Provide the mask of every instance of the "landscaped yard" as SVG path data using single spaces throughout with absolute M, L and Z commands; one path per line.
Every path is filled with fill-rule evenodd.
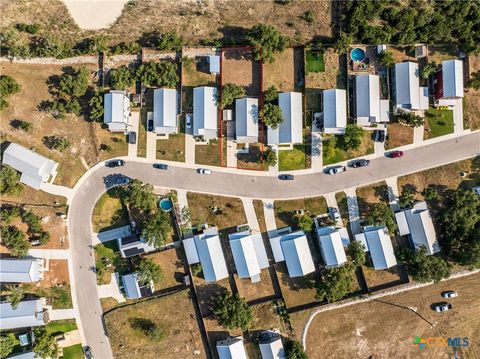
M 120 198 L 119 199 L 118 189 L 112 188 L 103 194 L 96 203 L 93 213 L 92 222 L 94 232 L 100 232 L 130 224 L 127 211 Z
M 324 51 L 320 50 L 309 50 L 305 52 L 306 64 L 306 71 L 307 73 L 314 72 L 314 73 L 319 72 L 325 72 Z
M 275 61 L 271 63 L 264 63 L 263 70 L 263 88 L 266 89 L 272 85 L 276 87 L 279 92 L 295 91 L 295 81 L 294 50 L 293 48 L 286 48 L 283 52 L 274 54 Z
M 329 89 L 333 88 L 346 89 L 347 83 L 347 65 L 344 61 L 344 57 L 340 55 L 331 48 L 329 48 L 323 52 L 322 56 L 323 62 L 323 71 L 315 72 L 309 70 L 309 52 L 306 53 L 306 58 L 307 62 L 306 66 L 305 85 L 306 92 L 311 89 Z M 316 61 L 315 63 L 319 69 L 321 66 L 321 61 Z
M 448 134 L 453 133 L 454 130 L 453 113 L 451 110 L 440 110 L 431 108 L 425 112 L 425 139 L 428 139 Z
M 350 150 L 346 151 L 340 148 L 339 145 L 340 140 L 338 138 L 340 136 L 337 136 L 337 143 L 334 153 L 330 156 L 326 156 L 325 152 L 323 152 L 323 164 L 328 165 L 359 157 L 375 153 L 374 152 L 374 142 L 372 138 L 372 131 L 364 131 L 364 135 L 361 146 L 358 150 Z
M 85 357 L 83 352 L 82 345 L 83 344 L 76 344 L 71 346 L 65 347 L 63 349 L 63 354 L 62 358 L 65 359 L 82 359 Z
M 99 244 L 94 247 L 95 253 L 95 264 L 97 276 L 97 284 L 101 285 L 110 283 L 111 277 L 111 273 L 117 272 L 122 275 L 128 272 L 130 268 L 128 260 L 121 257 L 116 240 L 109 241 Z
M 160 160 L 176 161 L 181 162 L 185 161 L 185 133 L 178 133 L 176 134 L 170 134 L 168 140 L 157 140 L 156 153 L 156 158 Z
M 387 150 L 402 146 L 408 145 L 413 143 L 414 135 L 414 130 L 412 127 L 400 124 L 401 123 L 388 123 L 387 137 L 385 147 Z
M 147 112 L 144 108 L 140 112 L 140 118 L 139 125 L 137 137 L 137 156 L 140 157 L 146 157 L 147 135 Z
M 67 319 L 63 320 L 59 320 L 51 321 L 45 326 L 46 331 L 51 334 L 54 335 L 66 333 L 77 329 L 77 325 L 76 324 L 75 319 Z
M 199 331 L 189 290 L 185 290 L 179 293 L 149 300 L 113 310 L 105 315 L 106 326 L 114 356 L 118 358 L 132 359 L 141 358 L 145 359 L 162 357 L 171 358 L 197 358 L 206 356 Z M 163 333 L 157 341 L 152 340 L 148 335 L 149 328 L 156 328 Z M 200 351 L 200 355 L 194 353 Z
M 220 140 L 210 140 L 208 144 L 195 145 L 195 163 L 200 164 L 214 166 L 223 166 L 226 162 L 227 151 L 226 148 L 226 139 Z M 220 142 L 223 142 L 223 163 L 221 163 L 220 152 Z
M 306 169 L 305 148 L 305 144 L 298 144 L 294 145 L 292 150 L 282 150 L 278 151 L 279 171 L 289 171 L 302 169 Z
M 276 224 L 278 228 L 289 226 L 295 226 L 297 224 L 294 211 L 303 210 L 306 215 L 315 216 L 326 213 L 328 210 L 325 198 L 322 196 L 318 196 L 320 197 L 305 198 L 290 200 L 275 201 L 274 203 Z

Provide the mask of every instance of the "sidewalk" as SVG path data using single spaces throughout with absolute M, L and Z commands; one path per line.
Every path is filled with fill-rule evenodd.
M 263 204 L 265 221 L 266 226 L 268 235 L 271 238 L 276 236 L 277 232 L 277 228 L 275 218 L 274 205 L 274 201 L 272 200 L 263 200 Z
M 75 319 L 79 316 L 76 309 L 59 309 L 53 310 L 54 309 L 50 310 L 49 315 L 50 321 L 68 319 Z
M 195 165 L 195 140 L 191 133 L 186 133 L 185 136 L 185 164 L 191 166 Z
M 316 132 L 312 131 L 311 136 L 312 136 L 311 143 L 312 141 L 311 148 L 312 146 L 311 163 L 311 169 L 314 171 L 321 171 L 323 167 L 322 141 L 322 136 L 320 132 Z
M 74 190 L 71 188 L 63 186 L 55 185 L 51 183 L 42 183 L 39 190 L 43 190 L 45 192 L 56 195 L 66 197 L 67 199 L 67 204 L 71 200 L 74 194 Z
M 234 141 L 228 140 L 227 141 L 227 167 L 236 168 L 237 168 L 237 159 L 236 152 L 237 154 L 236 144 Z
M 140 114 L 139 112 L 132 112 L 130 118 L 129 123 L 130 121 L 130 125 L 128 129 L 129 132 L 134 131 L 137 135 L 137 139 L 134 144 L 128 143 L 128 157 L 137 157 L 138 139 L 139 135 L 138 130 L 139 130 Z
M 28 253 L 32 256 L 34 257 L 48 259 L 56 259 L 69 260 L 70 254 L 70 250 L 68 249 L 30 249 Z
M 347 204 L 349 216 L 350 226 L 351 231 L 353 235 L 361 233 L 360 217 L 357 199 L 356 192 L 356 188 L 350 188 L 345 190 L 347 198 Z
M 151 131 L 147 131 L 146 148 L 146 158 L 150 160 L 155 161 L 156 159 L 156 155 L 157 137 L 156 133 Z
M 416 145 L 420 145 L 423 143 L 424 139 L 424 126 L 419 126 L 421 127 L 414 127 L 414 133 L 413 144 Z

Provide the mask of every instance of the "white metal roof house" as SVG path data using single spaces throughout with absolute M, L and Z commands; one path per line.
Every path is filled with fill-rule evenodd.
M 419 68 L 418 63 L 411 62 L 395 63 L 394 72 L 394 100 L 395 98 L 394 109 L 407 111 L 414 110 L 425 110 L 429 108 L 428 95 L 428 87 L 420 87 L 419 74 Z
M 268 143 L 269 145 L 288 144 L 295 144 L 303 142 L 302 135 L 302 115 L 303 111 L 302 106 L 302 93 L 296 92 L 287 92 L 283 93 L 279 93 L 279 106 L 283 115 L 283 121 L 275 130 L 269 125 L 267 131 Z
M 324 132 L 327 134 L 344 134 L 346 126 L 347 121 L 346 108 L 347 110 L 346 99 L 346 90 L 340 89 L 331 89 L 323 91 L 323 110 Z
M 201 263 L 203 275 L 206 282 L 215 282 L 228 277 L 228 272 L 217 228 L 213 226 L 214 227 L 208 227 L 201 233 L 194 236 L 194 237 L 183 240 L 183 243 L 188 263 L 189 264 Z
M 193 91 L 193 136 L 200 137 L 207 141 L 213 139 L 217 139 L 217 120 L 218 116 L 217 99 L 217 89 L 214 87 L 196 87 Z
M 459 60 L 447 60 L 442 62 L 442 76 L 443 92 L 441 98 L 451 98 L 449 99 L 458 98 L 462 98 L 464 94 L 463 62 Z
M 400 235 L 409 235 L 413 247 L 416 251 L 422 246 L 426 247 L 427 254 L 434 254 L 441 250 L 438 242 L 430 213 L 427 206 L 426 202 L 419 202 L 410 209 L 406 209 L 396 213 L 395 214 L 396 221 L 398 225 L 398 230 Z
M 389 105 L 388 100 L 380 100 L 380 80 L 378 75 L 363 74 L 365 75 L 357 75 L 355 78 L 355 100 L 356 118 L 358 126 L 368 126 L 373 123 L 388 122 L 389 118 L 388 112 L 389 110 Z
M 375 270 L 382 270 L 390 268 L 396 265 L 397 263 L 390 236 L 387 233 L 386 227 L 379 228 L 377 227 L 365 227 L 363 233 L 355 235 L 355 239 L 361 242 L 365 247 L 366 251 L 369 251 L 373 266 Z
M 217 342 L 216 346 L 219 357 L 219 359 L 247 359 L 247 357 L 244 346 L 242 337 L 229 337 L 222 341 Z
M 126 258 L 143 254 L 156 250 L 156 247 L 150 245 L 145 241 L 141 239 L 138 235 L 134 234 L 135 235 L 131 235 L 117 239 L 119 249 L 122 257 Z
M 209 68 L 209 72 L 213 74 L 217 74 L 220 73 L 220 56 L 216 55 L 209 55 L 208 58 Z
M 6 357 L 9 359 L 38 359 L 35 352 L 31 351 L 30 352 L 26 352 L 19 354 L 13 355 Z
M 130 104 L 129 98 L 127 96 L 126 91 L 113 90 L 104 95 L 104 123 L 108 125 L 109 130 L 112 132 L 126 132 L 129 124 Z
M 36 258 L 32 259 L 21 259 L 8 258 L 4 259 L 0 259 L 0 282 L 11 283 L 24 283 L 37 282 L 43 278 L 44 263 L 43 259 Z
M 254 98 L 244 98 L 240 99 L 236 99 L 235 104 L 235 120 L 236 140 L 241 143 L 253 143 L 258 142 L 258 99 Z
M 332 226 L 328 227 L 322 227 L 317 229 L 317 236 L 321 251 L 321 254 L 326 268 L 337 267 L 343 265 L 347 263 L 347 259 L 345 250 L 344 245 L 344 237 L 346 236 L 348 241 L 348 231 L 344 228 L 336 228 Z
M 135 299 L 150 296 L 154 290 L 154 285 L 153 281 L 147 285 L 140 286 L 138 282 L 138 273 L 131 273 L 122 276 L 122 282 L 125 293 L 127 299 Z
M 260 336 L 259 345 L 262 359 L 285 359 L 286 357 L 285 351 L 282 343 L 281 336 L 277 333 L 268 331 L 266 332 L 262 332 Z
M 3 159 L 2 164 L 10 166 L 21 173 L 20 182 L 21 182 L 35 189 L 40 189 L 42 183 L 53 182 L 57 174 L 58 163 L 55 162 L 35 152 L 15 143 L 11 143 L 6 149 L 3 154 Z
M 49 314 L 48 310 L 43 308 L 42 299 L 38 299 L 34 300 L 21 301 L 16 309 L 13 309 L 10 303 L 0 303 L 0 326 L 2 330 L 24 328 L 45 325 L 49 320 Z
M 162 88 L 160 89 L 154 89 L 154 130 L 157 135 L 166 135 L 178 132 L 177 131 L 177 122 L 178 108 L 177 104 L 178 100 L 178 95 L 175 89 Z
M 240 232 L 229 234 L 229 240 L 236 268 L 239 278 L 250 278 L 253 283 L 260 281 L 260 274 L 262 269 L 269 267 L 268 259 L 262 237 L 261 233 L 253 233 L 249 230 Z

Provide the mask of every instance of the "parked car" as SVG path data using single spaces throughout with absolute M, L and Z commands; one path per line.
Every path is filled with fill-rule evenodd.
M 116 185 L 124 185 L 129 183 L 130 182 L 130 178 L 126 177 L 120 177 L 116 179 L 115 182 Z
M 154 165 L 153 163 L 153 167 L 157 169 L 166 170 L 168 169 L 168 165 L 159 163 L 155 163 Z
M 388 154 L 388 157 L 393 158 L 399 158 L 403 157 L 403 151 L 393 151 Z
M 104 164 L 108 167 L 117 167 L 126 165 L 124 160 L 115 159 L 113 160 L 108 161 Z
M 149 119 L 147 125 L 147 130 L 150 132 L 154 130 L 154 123 L 153 119 Z
M 281 180 L 294 180 L 294 175 L 288 174 L 282 174 L 278 176 L 278 179 Z
M 333 207 L 329 207 L 329 212 L 332 219 L 332 220 L 336 221 L 340 219 L 340 214 L 339 214 L 337 209 Z
M 445 291 L 441 293 L 441 296 L 445 298 L 453 298 L 458 296 L 458 293 L 454 291 L 448 290 L 450 291 Z
M 196 171 L 200 174 L 208 175 L 212 174 L 212 171 L 209 169 L 200 168 Z
M 447 303 L 439 303 L 434 306 L 434 310 L 437 312 L 442 312 L 447 311 L 451 309 L 452 309 L 452 305 Z
M 346 171 L 346 168 L 347 167 L 339 165 L 341 166 L 335 166 L 328 169 L 327 173 L 331 175 L 344 172 Z
M 87 346 L 83 347 L 83 349 L 84 355 L 86 359 L 94 359 L 94 357 L 92 353 L 91 348 L 88 346 Z
M 186 128 L 189 128 L 189 130 L 192 126 L 192 116 L 193 118 L 192 114 L 187 114 L 186 117 Z
M 351 167 L 355 168 L 368 166 L 370 164 L 370 160 L 362 159 L 354 161 L 351 163 Z
M 385 140 L 385 130 L 376 130 L 375 133 L 375 141 L 383 143 Z
M 128 133 L 130 134 L 129 135 L 128 140 L 130 144 L 135 144 L 136 142 L 136 132 L 132 131 Z

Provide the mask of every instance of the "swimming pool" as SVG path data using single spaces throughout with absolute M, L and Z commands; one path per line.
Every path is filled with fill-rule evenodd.
M 163 210 L 167 212 L 171 210 L 172 208 L 172 201 L 168 198 L 162 198 L 159 203 L 159 207 Z
M 350 55 L 352 60 L 360 62 L 364 60 L 366 55 L 364 50 L 360 48 L 354 48 L 353 50 L 352 48 Z

